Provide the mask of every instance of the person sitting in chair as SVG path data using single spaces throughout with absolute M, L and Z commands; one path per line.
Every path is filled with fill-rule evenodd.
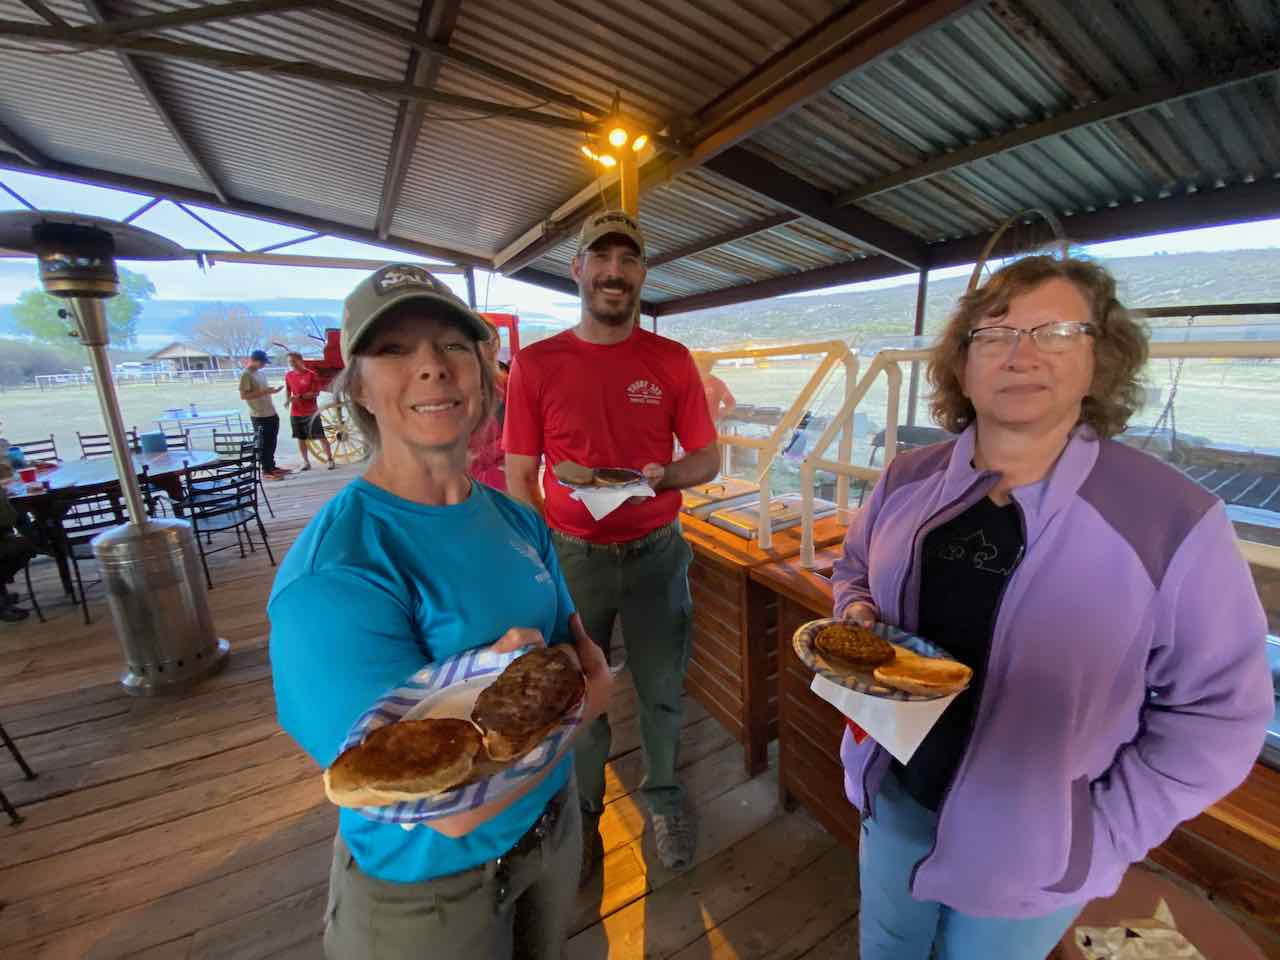
M 37 553 L 30 540 L 19 534 L 14 529 L 18 521 L 17 511 L 10 503 L 4 491 L 0 487 L 0 621 L 17 622 L 29 617 L 29 610 L 18 606 L 19 596 L 7 591 L 7 586 Z

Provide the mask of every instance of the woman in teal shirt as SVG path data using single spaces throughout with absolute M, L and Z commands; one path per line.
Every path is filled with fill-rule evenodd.
M 306 526 L 280 567 L 269 603 L 273 673 L 280 723 L 322 767 L 333 762 L 350 727 L 371 704 L 425 665 L 486 644 L 509 651 L 533 643 L 573 642 L 588 680 L 587 723 L 607 706 L 610 676 L 602 656 L 580 627 L 543 520 L 530 509 L 467 477 L 466 458 L 469 434 L 487 416 L 494 394 L 491 374 L 478 349 L 488 333 L 483 320 L 426 271 L 414 265 L 386 266 L 362 282 L 346 300 L 342 332 L 343 374 L 333 387 L 376 451 L 365 475 L 345 488 Z M 329 958 L 436 957 L 560 957 L 570 916 L 580 860 L 580 825 L 568 755 L 519 796 L 409 830 L 341 810 L 326 914 L 325 951 Z

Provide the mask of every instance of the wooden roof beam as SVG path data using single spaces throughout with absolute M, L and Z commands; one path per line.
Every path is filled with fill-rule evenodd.
M 327 67 L 315 63 L 280 59 L 263 55 L 151 37 L 118 36 L 96 27 L 63 28 L 20 21 L 0 20 L 0 36 L 19 37 L 86 49 L 108 49 L 128 52 L 140 56 L 198 62 L 233 71 L 257 72 L 305 80 L 319 84 L 359 90 L 395 99 L 428 101 L 482 113 L 501 113 L 504 118 L 560 129 L 579 131 L 594 129 L 595 122 L 470 97 L 423 89 L 414 85 Z
M 650 269 L 748 238 L 801 219 L 796 213 L 781 213 L 765 217 L 699 240 L 656 256 L 648 257 L 647 264 Z
M 0 122 L 0 149 L 6 149 L 33 167 L 41 167 L 47 165 L 50 161 L 45 155 L 9 127 Z
M 1243 184 L 1063 218 L 1063 227 L 1070 241 L 1086 244 L 1224 224 L 1280 217 L 1280 178 L 1251 184 Z M 909 274 L 902 264 L 886 256 L 878 256 L 656 303 L 659 317 L 836 286 Z M 929 245 L 927 268 L 931 270 L 973 264 L 988 243 L 991 233 Z
M 486 257 L 392 235 L 386 238 L 379 238 L 375 231 L 335 221 L 234 198 L 224 203 L 210 192 L 59 162 L 51 161 L 36 168 L 7 164 L 0 160 L 0 169 L 7 168 L 71 181 L 124 190 L 177 202 L 187 202 L 230 213 L 248 216 L 285 226 L 314 231 L 319 234 L 396 248 L 432 259 L 490 269 L 491 263 Z
M 981 5 L 981 0 L 867 0 L 831 17 L 700 110 L 692 120 L 693 136 L 684 138 L 685 156 L 659 156 L 641 167 L 640 193 L 696 167 L 821 95 L 850 74 L 888 54 L 907 41 Z M 555 212 L 528 227 L 494 260 L 505 272 L 516 271 L 539 259 L 576 228 L 600 205 L 600 194 L 612 181 L 605 179 L 592 184 L 557 207 Z
M 117 57 L 139 90 L 199 175 L 221 202 L 228 202 L 228 195 L 189 139 L 178 126 L 175 119 L 167 107 L 161 100 L 143 66 L 126 52 L 117 51 Z M 107 24 L 109 19 L 98 0 L 82 0 L 90 15 L 97 24 Z
M 310 6 L 309 0 L 234 0 L 226 3 L 198 6 L 157 14 L 115 18 L 103 24 L 103 29 L 108 32 L 120 34 L 145 32 L 189 26 L 194 24 L 243 18 L 285 11 Z
M 914 271 L 925 265 L 925 242 L 914 235 L 872 214 L 857 208 L 835 206 L 827 194 L 801 178 L 784 170 L 744 147 L 736 146 L 722 152 L 706 161 L 706 168 L 768 200 L 851 238 L 860 247 L 889 256 Z
M 1280 54 L 1272 52 L 1262 57 L 1238 61 L 1229 69 L 1191 77 L 1185 77 L 1145 89 L 1122 94 L 1036 122 L 946 153 L 845 191 L 836 198 L 836 205 L 848 205 L 1029 144 L 1088 126 L 1121 119 L 1163 104 L 1175 102 L 1226 87 L 1264 78 L 1280 70 Z
M 385 172 L 375 229 L 381 238 L 388 235 L 425 118 L 426 110 L 423 103 L 402 101 L 398 109 L 395 129 Z M 417 27 L 420 35 L 435 42 L 447 45 L 451 37 L 462 0 L 422 0 Z M 404 83 L 430 90 L 435 88 L 443 60 L 439 54 L 423 52 L 416 48 L 410 48 Z

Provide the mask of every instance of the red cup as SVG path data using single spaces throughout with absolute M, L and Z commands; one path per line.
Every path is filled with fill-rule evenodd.
M 34 483 L 37 478 L 37 469 L 34 467 L 25 467 L 19 469 L 18 474 L 21 481 L 25 483 Z

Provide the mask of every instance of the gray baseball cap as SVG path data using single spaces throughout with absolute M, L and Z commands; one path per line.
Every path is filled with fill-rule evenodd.
M 390 264 L 379 269 L 359 283 L 345 300 L 341 332 L 341 351 L 344 363 L 348 363 L 360 341 L 378 318 L 395 306 L 417 300 L 431 303 L 459 326 L 473 340 L 484 341 L 491 335 L 485 321 L 446 285 L 422 266 L 414 264 Z
M 607 210 L 593 214 L 584 222 L 579 238 L 577 249 L 579 254 L 607 235 L 618 235 L 632 242 L 642 258 L 646 255 L 644 237 L 636 220 L 621 210 Z

